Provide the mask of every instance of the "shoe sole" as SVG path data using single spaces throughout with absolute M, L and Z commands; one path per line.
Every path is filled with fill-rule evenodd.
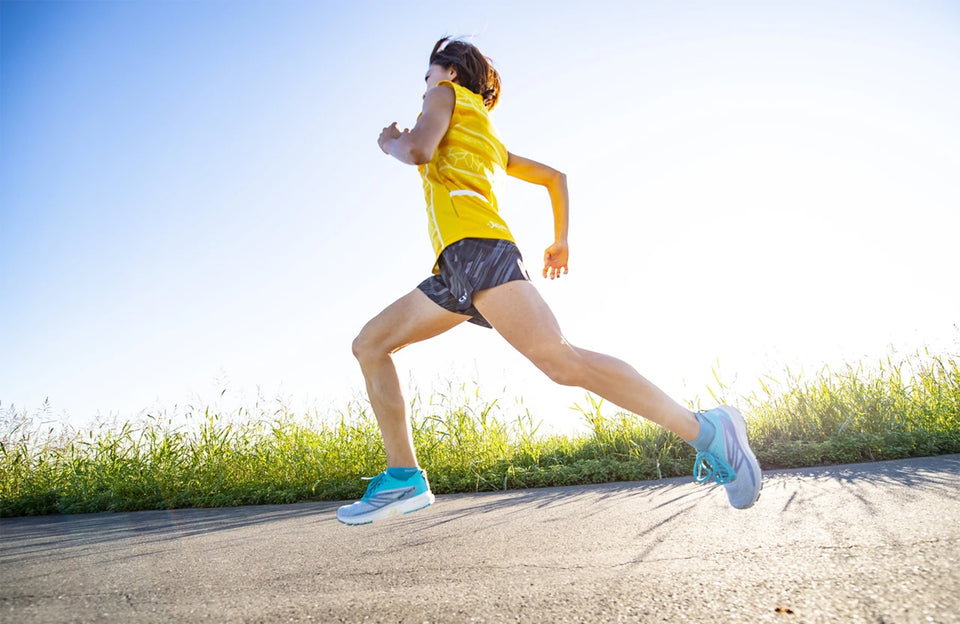
M 748 505 L 741 507 L 737 507 L 737 509 L 748 509 L 759 499 L 763 486 L 762 475 L 762 471 L 749 443 L 747 436 L 745 420 L 737 409 L 729 406 L 721 406 L 719 409 L 725 413 L 730 419 L 734 427 L 738 442 L 752 461 L 751 466 L 756 466 L 756 479 L 758 487 L 752 501 Z
M 420 510 L 432 505 L 435 501 L 435 497 L 432 492 L 428 491 L 409 499 L 405 499 L 385 506 L 381 508 L 365 514 L 345 519 L 341 518 L 338 512 L 337 518 L 339 522 L 352 526 L 370 524 L 370 523 L 394 518 Z

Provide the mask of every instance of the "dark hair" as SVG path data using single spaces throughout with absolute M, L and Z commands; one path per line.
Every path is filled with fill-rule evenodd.
M 448 37 L 444 37 L 437 41 L 430 56 L 430 65 L 438 65 L 446 69 L 453 68 L 457 74 L 457 81 L 460 85 L 481 96 L 485 106 L 488 110 L 492 110 L 497 103 L 499 98 L 501 86 L 499 74 L 493 67 L 489 59 L 482 54 L 477 47 L 469 43 Z

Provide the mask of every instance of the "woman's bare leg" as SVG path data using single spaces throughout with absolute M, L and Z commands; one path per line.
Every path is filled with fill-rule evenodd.
M 365 325 L 353 343 L 353 352 L 361 366 L 369 399 L 383 437 L 388 467 L 413 467 L 418 465 L 414 448 L 408 408 L 391 355 L 406 346 L 438 335 L 467 320 L 467 316 L 449 312 L 432 301 L 420 290 L 415 289 L 389 306 Z
M 694 414 L 677 403 L 628 364 L 616 358 L 576 347 L 566 341 L 553 314 L 534 286 L 529 281 L 513 281 L 475 294 L 473 300 L 475 307 L 506 340 L 552 379 L 561 384 L 581 387 L 619 406 L 648 419 L 675 433 L 688 442 L 694 440 L 699 432 L 700 426 Z

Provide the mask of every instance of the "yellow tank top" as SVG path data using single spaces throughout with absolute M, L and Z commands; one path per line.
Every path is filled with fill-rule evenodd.
M 455 106 L 449 127 L 430 162 L 418 167 L 424 186 L 429 235 L 437 259 L 446 246 L 465 238 L 488 238 L 515 241 L 506 224 L 499 214 L 496 198 L 492 190 L 495 167 L 506 168 L 508 155 L 506 149 L 497 136 L 481 96 L 448 80 L 438 84 L 454 88 L 456 99 Z M 440 271 L 435 263 L 434 272 Z

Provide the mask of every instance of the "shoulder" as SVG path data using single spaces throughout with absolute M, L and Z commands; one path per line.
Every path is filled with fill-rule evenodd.
M 443 87 L 450 91 L 455 93 L 459 90 L 465 89 L 462 86 L 450 80 L 443 80 L 438 83 L 436 88 Z
M 443 89 L 453 94 L 457 105 L 469 108 L 474 108 L 484 113 L 488 112 L 484 105 L 482 96 L 459 84 L 448 80 L 443 80 L 438 83 L 437 87 L 431 90 Z
M 424 110 L 430 105 L 453 109 L 456 102 L 456 94 L 453 83 L 444 81 L 429 90 L 424 94 Z

